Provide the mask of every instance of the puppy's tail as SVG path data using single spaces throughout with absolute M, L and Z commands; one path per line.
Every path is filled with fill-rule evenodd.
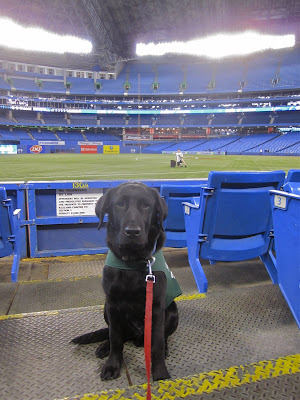
M 70 343 L 79 344 L 86 344 L 100 342 L 109 339 L 109 330 L 108 328 L 104 328 L 99 330 L 85 334 L 76 337 L 70 341 Z

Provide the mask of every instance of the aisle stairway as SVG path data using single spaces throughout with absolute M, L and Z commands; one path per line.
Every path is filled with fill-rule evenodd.
M 170 381 L 155 382 L 152 386 L 153 399 L 297 399 L 300 392 L 300 332 L 278 286 L 272 284 L 262 263 L 258 260 L 235 263 L 221 263 L 211 266 L 204 262 L 209 289 L 205 296 L 198 293 L 187 259 L 186 249 L 176 250 L 165 249 L 166 259 L 180 284 L 184 294 L 177 299 L 180 317 L 180 323 L 177 331 L 169 340 L 169 354 L 167 366 L 172 377 Z M 0 336 L 1 350 L 0 373 L 0 398 L 5 400 L 104 399 L 145 399 L 146 391 L 145 385 L 146 380 L 143 349 L 127 343 L 124 348 L 124 366 L 118 380 L 102 382 L 99 377 L 99 370 L 104 363 L 94 355 L 97 344 L 77 346 L 68 343 L 74 336 L 97 329 L 105 324 L 102 316 L 104 296 L 101 286 L 101 276 L 105 257 L 98 256 L 62 257 L 47 259 L 24 260 L 21 264 L 18 283 L 10 283 L 10 259 L 0 260 Z

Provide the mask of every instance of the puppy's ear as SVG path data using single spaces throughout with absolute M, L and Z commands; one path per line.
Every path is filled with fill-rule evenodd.
M 152 190 L 152 195 L 154 196 L 155 200 L 155 211 L 157 218 L 157 222 L 162 228 L 163 224 L 163 221 L 166 219 L 168 210 L 164 199 L 162 198 L 157 190 L 153 188 L 150 188 L 151 192 Z
M 158 250 L 163 247 L 163 246 L 165 239 L 165 235 L 164 231 L 163 222 L 166 218 L 168 209 L 164 199 L 160 196 L 159 192 L 155 189 L 151 188 L 152 194 L 154 196 L 155 200 L 155 208 L 154 213 L 155 223 L 156 225 L 159 229 L 159 234 L 157 239 L 156 250 Z
M 100 197 L 96 204 L 95 211 L 96 214 L 99 219 L 99 222 L 98 229 L 100 229 L 102 225 L 105 213 L 109 212 L 108 211 L 109 206 L 113 189 L 113 188 L 109 189 L 108 189 L 102 197 Z

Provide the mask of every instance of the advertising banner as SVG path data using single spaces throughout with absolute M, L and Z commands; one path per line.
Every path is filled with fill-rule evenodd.
M 17 145 L 6 145 L 1 144 L 0 147 L 0 154 L 17 154 Z
M 27 152 L 30 153 L 34 154 L 45 153 L 45 150 L 43 146 L 41 145 L 28 145 L 27 148 Z
M 42 146 L 45 145 L 65 145 L 65 141 L 49 141 L 45 140 L 47 141 L 38 141 L 38 144 Z
M 103 142 L 99 141 L 78 141 L 78 145 L 103 145 Z
M 93 154 L 97 153 L 97 145 L 81 145 L 80 147 L 81 149 L 81 153 L 89 154 L 93 153 Z
M 103 154 L 119 154 L 120 152 L 120 146 L 118 145 L 104 145 L 103 148 Z

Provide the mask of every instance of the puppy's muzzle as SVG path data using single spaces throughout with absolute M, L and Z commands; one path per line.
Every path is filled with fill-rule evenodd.
M 141 233 L 141 228 L 138 226 L 128 226 L 124 228 L 125 232 L 125 233 L 128 238 L 133 239 L 137 238 Z

